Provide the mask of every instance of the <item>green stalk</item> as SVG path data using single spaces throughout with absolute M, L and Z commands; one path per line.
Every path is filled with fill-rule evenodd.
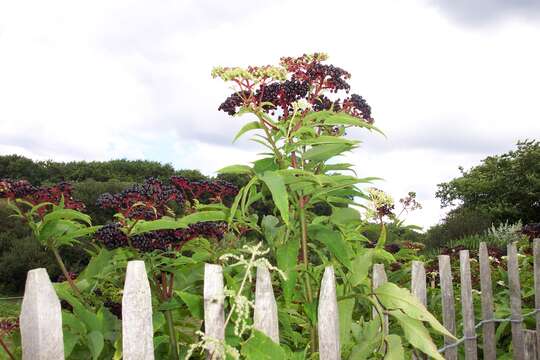
M 167 323 L 168 329 L 168 333 L 170 340 L 170 344 L 172 356 L 172 359 L 177 360 L 179 360 L 178 347 L 178 345 L 175 332 L 173 319 L 172 312 L 171 310 L 165 310 L 164 313 Z
M 313 295 L 311 285 L 311 280 L 308 271 L 309 262 L 308 258 L 307 233 L 307 225 L 304 206 L 305 206 L 303 196 L 300 196 L 299 201 L 299 212 L 301 227 L 301 243 L 305 275 L 305 281 L 307 294 L 307 299 L 309 303 L 313 303 Z M 312 324 L 310 335 L 310 340 L 312 347 L 312 351 L 315 352 L 317 347 L 317 331 L 316 324 Z
M 73 290 L 76 295 L 82 300 L 82 295 L 74 282 L 71 278 L 63 261 L 58 251 L 54 245 L 50 244 L 49 243 L 49 247 L 53 253 L 57 262 L 61 269 L 70 286 Z
M 179 360 L 178 347 L 174 326 L 172 311 L 169 308 L 168 310 L 164 310 L 164 314 L 166 319 L 167 325 L 167 329 L 170 340 L 170 347 L 172 359 Z M 162 271 L 161 292 L 161 297 L 164 302 L 169 301 L 171 297 L 173 283 L 168 290 L 166 279 L 166 274 Z

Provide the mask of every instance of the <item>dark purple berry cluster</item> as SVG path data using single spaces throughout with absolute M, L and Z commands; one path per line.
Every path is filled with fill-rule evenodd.
M 97 201 L 97 206 L 105 209 L 110 208 L 130 219 L 148 220 L 152 220 L 160 218 L 167 213 L 168 206 L 172 201 L 182 205 L 184 200 L 182 193 L 172 186 L 163 184 L 160 180 L 153 178 L 149 178 L 142 184 L 136 184 L 128 188 L 117 194 L 113 194 L 107 193 L 100 195 Z
M 169 230 L 158 230 L 135 235 L 128 239 L 128 236 L 122 230 L 121 224 L 117 223 L 108 224 L 100 228 L 94 235 L 95 240 L 110 249 L 130 246 L 142 252 L 178 250 L 188 241 L 198 237 L 213 238 L 218 240 L 222 239 L 227 228 L 226 222 L 199 222 L 191 225 L 185 229 Z
M 186 200 L 192 201 L 196 199 L 202 202 L 219 202 L 228 197 L 233 197 L 237 195 L 238 191 L 238 187 L 228 182 L 221 180 L 212 180 L 192 181 L 180 176 L 171 176 L 171 182 L 177 190 L 181 191 Z
M 522 229 L 522 233 L 527 236 L 530 240 L 532 240 L 536 238 L 540 238 L 540 223 L 532 223 L 525 225 Z
M 24 200 L 34 205 L 46 202 L 59 205 L 63 198 L 65 209 L 84 210 L 85 206 L 82 202 L 78 201 L 73 198 L 73 188 L 71 184 L 64 182 L 62 182 L 52 186 L 34 186 L 25 180 L 0 179 L 0 198 L 5 198 L 13 200 L 18 199 Z M 38 210 L 38 214 L 42 216 L 49 210 L 45 207 L 43 207 Z
M 344 99 L 332 100 L 325 96 L 324 92 L 335 93 L 344 91 L 348 94 L 350 90 L 349 80 L 351 76 L 349 72 L 337 66 L 321 63 L 327 58 L 322 54 L 305 55 L 298 57 L 283 57 L 280 62 L 282 67 L 287 72 L 286 79 L 274 80 L 264 77 L 255 82 L 248 78 L 244 79 L 238 78 L 233 79 L 241 89 L 231 95 L 217 108 L 231 115 L 237 114 L 240 108 L 254 106 L 262 108 L 265 112 L 275 115 L 277 111 L 279 119 L 289 117 L 293 110 L 293 103 L 302 99 L 306 100 L 312 107 L 314 111 L 331 110 L 338 112 L 342 111 L 370 123 L 374 121 L 371 112 L 371 108 L 363 97 L 354 93 Z M 248 68 L 248 73 L 253 74 L 253 68 Z

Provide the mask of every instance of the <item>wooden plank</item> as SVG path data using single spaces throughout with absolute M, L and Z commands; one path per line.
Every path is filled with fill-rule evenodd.
M 277 306 L 272 286 L 270 273 L 265 266 L 257 266 L 257 274 L 255 296 L 254 321 L 254 328 L 262 332 L 272 339 L 274 342 L 279 343 L 279 327 Z
M 538 239 L 534 239 L 533 251 L 534 257 L 534 275 L 535 297 L 535 309 L 540 309 L 540 239 L 536 238 Z M 538 357 L 540 360 L 540 312 L 536 312 L 536 348 L 538 352 Z
M 426 277 L 425 268 L 423 262 L 417 261 L 412 261 L 411 278 L 411 292 L 423 305 L 427 307 L 427 300 Z M 423 354 L 413 354 L 413 359 L 427 359 L 427 356 Z
M 375 289 L 387 282 L 387 276 L 385 272 L 384 265 L 382 264 L 374 264 L 373 267 L 372 283 L 373 289 Z M 384 314 L 383 319 L 383 332 L 386 336 L 388 333 L 388 329 L 389 325 L 388 320 L 388 316 Z M 373 313 L 373 317 L 375 318 L 379 316 L 374 308 Z
M 154 359 L 152 310 L 152 305 L 151 292 L 144 261 L 138 260 L 128 262 L 122 300 L 122 335 L 123 359 L 128 360 L 150 360 Z
M 511 317 L 512 321 L 511 325 L 512 331 L 512 341 L 513 359 L 524 359 L 524 353 L 523 331 L 522 320 L 521 297 L 521 291 L 519 277 L 519 270 L 516 245 L 515 243 L 507 245 L 508 269 L 508 273 L 510 297 Z
M 470 360 L 477 360 L 477 344 L 475 330 L 475 323 L 473 302 L 472 293 L 472 288 L 469 257 L 469 250 L 460 250 L 460 266 L 461 288 L 462 318 L 463 318 L 464 336 L 466 337 L 465 344 L 465 359 Z
M 427 299 L 426 278 L 426 274 L 423 262 L 417 261 L 412 261 L 411 286 L 411 291 L 414 296 L 425 306 L 427 306 Z
M 61 305 L 50 280 L 46 269 L 42 268 L 29 270 L 26 281 L 24 297 L 22 302 L 20 318 L 20 327 L 22 347 L 22 360 L 55 360 L 64 359 L 64 348 L 62 326 Z
M 327 266 L 325 270 L 321 284 L 320 290 L 318 310 L 318 327 L 319 349 L 319 356 L 320 360 L 341 360 L 340 350 L 339 327 L 339 316 L 336 292 L 336 288 L 334 271 L 332 266 Z
M 222 267 L 218 265 L 210 264 L 205 264 L 204 279 L 204 289 L 203 293 L 204 303 L 204 313 L 205 335 L 210 338 L 223 341 L 225 337 L 224 318 L 224 287 Z M 223 358 L 215 351 L 218 347 L 213 344 L 209 344 L 207 348 L 207 359 L 212 359 L 217 360 Z
M 491 274 L 489 257 L 487 247 L 485 242 L 481 242 L 479 249 L 480 277 L 481 293 L 482 316 L 483 320 L 494 319 L 494 311 Z M 495 360 L 496 356 L 495 327 L 495 323 L 491 322 L 483 324 L 483 347 L 484 359 Z
M 524 343 L 524 360 L 537 360 L 536 333 L 536 331 L 532 330 L 525 330 L 523 331 Z
M 454 335 L 456 335 L 455 308 L 453 283 L 451 269 L 450 258 L 447 254 L 438 256 L 440 280 L 441 296 L 443 315 L 443 325 Z M 446 350 L 444 354 L 446 360 L 457 360 L 457 346 Z M 456 341 L 445 336 L 445 345 L 453 344 Z

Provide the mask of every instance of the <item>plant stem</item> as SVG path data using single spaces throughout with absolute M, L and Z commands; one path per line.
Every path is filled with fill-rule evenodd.
M 178 345 L 175 332 L 172 312 L 169 308 L 169 310 L 164 310 L 164 314 L 166 319 L 167 325 L 168 334 L 170 339 L 170 347 L 171 351 L 172 359 L 179 360 L 178 349 Z M 173 284 L 172 280 L 169 290 L 167 286 L 166 273 L 162 271 L 161 292 L 161 297 L 164 302 L 169 301 L 172 295 L 172 288 Z
M 2 338 L 3 334 L 0 334 L 0 344 L 1 346 L 8 355 L 10 359 L 15 360 L 15 358 L 11 352 L 10 353 L 9 349 L 5 343 Z
M 51 243 L 49 247 L 50 248 L 54 255 L 56 260 L 69 284 L 72 289 L 79 298 L 82 299 L 82 295 L 80 291 L 77 287 L 75 283 L 69 274 L 65 265 L 57 249 Z
M 301 227 L 301 240 L 302 254 L 304 267 L 304 271 L 307 272 L 309 264 L 308 254 L 307 237 L 307 224 L 305 214 L 305 208 L 304 210 L 305 205 L 303 196 L 299 196 L 299 212 Z M 310 303 L 313 301 L 313 295 L 311 287 L 311 283 L 308 275 L 306 272 L 306 280 L 307 298 Z
M 172 354 L 172 359 L 177 360 L 179 360 L 178 349 L 178 345 L 175 333 L 172 312 L 171 310 L 165 310 L 164 313 L 167 322 L 168 328 L 168 332 L 170 340 L 170 345 Z
M 304 197 L 301 195 L 299 198 L 299 212 L 301 227 L 301 240 L 303 263 L 304 263 L 305 279 L 308 303 L 313 303 L 313 295 L 311 285 L 311 280 L 308 271 L 309 259 L 308 259 L 307 232 L 307 223 L 305 215 L 305 206 Z M 310 336 L 310 340 L 312 347 L 312 351 L 315 352 L 317 347 L 317 331 L 316 324 L 312 324 L 311 329 Z

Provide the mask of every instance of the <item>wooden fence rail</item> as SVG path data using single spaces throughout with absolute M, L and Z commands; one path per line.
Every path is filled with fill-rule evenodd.
M 64 359 L 64 347 L 62 331 L 62 319 L 60 303 L 45 269 L 35 269 L 28 272 L 20 319 L 23 360 L 51 360 Z M 482 242 L 479 252 L 482 319 L 475 325 L 469 253 L 468 249 L 460 251 L 460 294 L 464 335 L 457 341 L 446 338 L 440 350 L 448 360 L 457 359 L 457 348 L 463 344 L 465 359 L 477 359 L 477 331 L 481 327 L 484 359 L 496 359 L 495 326 L 502 319 L 494 319 L 493 295 L 487 246 Z M 122 333 L 123 359 L 130 360 L 154 360 L 151 293 L 144 262 L 140 261 L 129 261 L 127 268 L 122 303 Z M 534 253 L 535 311 L 528 314 L 536 316 L 536 330 L 524 330 L 519 279 L 518 258 L 515 244 L 508 245 L 508 271 L 510 303 L 513 359 L 540 360 L 540 239 L 534 239 Z M 319 294 L 318 315 L 319 353 L 322 360 L 340 360 L 339 316 L 334 269 L 330 266 L 325 268 Z M 225 335 L 224 288 L 222 267 L 218 265 L 206 264 L 204 274 L 204 313 L 205 335 L 222 341 Z M 269 271 L 263 267 L 257 267 L 254 316 L 254 327 L 267 335 L 275 342 L 279 342 L 278 312 Z M 443 325 L 456 336 L 456 322 L 454 289 L 449 256 L 442 255 L 438 257 L 440 281 Z M 426 273 L 423 263 L 415 261 L 412 265 L 411 282 L 411 293 L 427 306 Z M 384 265 L 375 264 L 373 270 L 373 288 L 378 287 L 387 281 Z M 388 318 L 382 323 L 382 331 L 388 333 Z M 209 344 L 208 353 L 213 353 L 216 349 Z

